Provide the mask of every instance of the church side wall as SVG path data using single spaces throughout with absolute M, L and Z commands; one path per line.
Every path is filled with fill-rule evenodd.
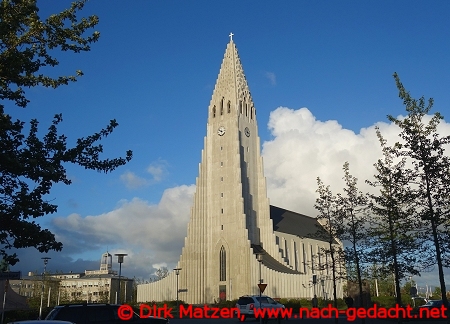
M 137 286 L 137 302 L 142 303 L 152 303 L 152 302 L 176 300 L 176 276 L 174 272 L 171 272 L 168 276 L 156 282 L 146 284 L 142 284 Z
M 314 292 L 311 280 L 311 275 L 301 274 L 292 274 L 282 273 L 268 268 L 261 264 L 261 276 L 264 281 L 262 282 L 268 284 L 263 294 L 276 298 L 304 298 L 309 299 L 313 298 Z M 323 287 L 320 283 L 316 284 L 316 293 L 319 298 L 325 297 L 329 299 L 333 299 L 333 284 L 331 278 L 326 279 Z M 259 263 L 255 257 L 252 263 L 252 278 L 251 291 L 247 294 L 259 294 L 259 289 L 257 285 L 259 282 Z M 344 282 L 341 280 L 337 280 L 337 298 L 343 298 L 343 286 Z

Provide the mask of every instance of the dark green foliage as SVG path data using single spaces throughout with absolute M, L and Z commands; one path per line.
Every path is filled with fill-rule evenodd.
M 101 160 L 98 155 L 103 151 L 102 145 L 94 145 L 100 140 L 110 134 L 117 125 L 113 119 L 108 127 L 93 135 L 78 140 L 75 147 L 68 148 L 65 135 L 57 135 L 57 126 L 62 120 L 62 115 L 57 115 L 43 139 L 38 139 L 38 120 L 32 120 L 28 135 L 22 134 L 24 123 L 19 121 L 13 121 L 9 115 L 0 114 L 0 220 L 0 245 L 5 247 L 0 250 L 0 254 L 6 255 L 5 249 L 12 248 L 36 247 L 40 252 L 46 252 L 50 250 L 61 250 L 62 244 L 55 241 L 54 235 L 46 229 L 42 229 L 33 219 L 57 211 L 57 205 L 45 200 L 45 195 L 49 194 L 52 185 L 61 182 L 68 185 L 72 182 L 67 177 L 64 163 L 71 163 L 77 164 L 87 169 L 108 172 L 124 164 L 131 159 L 131 151 L 127 152 L 126 158 L 121 158 Z M 12 265 L 18 260 L 14 257 L 9 257 L 8 262 Z
M 13 100 L 18 107 L 25 107 L 29 101 L 25 96 L 24 87 L 33 87 L 39 85 L 56 88 L 61 85 L 65 85 L 76 80 L 77 76 L 82 76 L 82 72 L 78 70 L 75 76 L 63 76 L 51 77 L 38 72 L 44 67 L 54 67 L 59 64 L 58 60 L 52 55 L 56 50 L 78 52 L 90 50 L 90 43 L 98 41 L 100 33 L 96 31 L 88 36 L 84 36 L 87 30 L 96 26 L 99 22 L 98 17 L 94 15 L 86 18 L 78 18 L 77 15 L 87 0 L 76 1 L 72 3 L 71 7 L 58 14 L 54 14 L 44 20 L 39 17 L 39 9 L 35 0 L 2 0 L 0 6 L 0 100 Z
M 13 310 L 7 311 L 5 312 L 5 316 L 4 323 L 10 323 L 8 322 L 27 320 L 33 319 L 37 319 L 39 316 L 39 309 L 28 309 L 26 310 Z M 47 315 L 50 310 L 44 309 L 43 310 L 43 315 Z
M 364 304 L 363 297 L 363 289 L 362 274 L 364 262 L 363 256 L 366 250 L 367 234 L 367 229 L 364 227 L 367 222 L 367 199 L 366 195 L 359 191 L 357 185 L 358 179 L 350 174 L 349 163 L 345 162 L 343 167 L 345 186 L 343 190 L 345 194 L 339 196 L 338 201 L 343 217 L 345 228 L 341 240 L 350 242 L 350 246 L 345 248 L 345 255 L 347 264 L 354 269 L 355 278 L 349 276 L 349 280 L 356 281 L 359 287 L 360 305 L 354 305 L 361 308 Z M 349 271 L 349 274 L 353 273 Z
M 293 309 L 293 313 L 297 313 L 299 309 L 303 305 L 307 305 L 304 303 L 302 305 L 302 303 L 301 299 L 291 299 L 281 298 L 279 301 L 279 303 L 283 304 L 286 308 L 291 309 Z
M 236 300 L 221 300 L 216 304 L 215 304 L 211 306 L 222 308 L 233 308 L 235 307 L 238 300 L 239 299 L 234 299 Z
M 312 269 L 321 271 L 326 270 L 331 272 L 333 285 L 333 299 L 334 307 L 337 307 L 337 280 L 346 278 L 345 263 L 345 257 L 343 249 L 340 243 L 345 230 L 344 223 L 344 213 L 342 213 L 337 197 L 333 195 L 329 187 L 324 185 L 320 178 L 317 178 L 318 188 L 316 191 L 319 195 L 314 206 L 319 213 L 316 218 L 320 224 L 313 238 L 323 240 L 327 242 L 327 247 L 320 250 L 321 262 L 315 262 L 322 267 L 319 269 Z M 329 262 L 322 262 L 326 260 Z
M 87 0 L 75 1 L 69 8 L 42 21 L 38 15 L 39 10 L 35 0 L 3 0 L 0 4 L 0 101 L 0 178 L 0 257 L 3 256 L 9 264 L 13 265 L 19 260 L 15 254 L 8 255 L 7 250 L 11 248 L 35 247 L 41 252 L 52 250 L 61 250 L 62 245 L 49 230 L 43 229 L 35 222 L 35 218 L 56 212 L 58 207 L 45 199 L 54 184 L 60 182 L 68 185 L 72 182 L 67 178 L 65 164 L 70 163 L 77 164 L 85 168 L 102 172 L 109 172 L 131 160 L 132 152 L 128 151 L 124 158 L 100 159 L 103 148 L 98 142 L 111 134 L 118 125 L 114 119 L 103 129 L 92 135 L 78 139 L 75 146 L 68 148 L 66 136 L 57 132 L 57 127 L 62 120 L 62 115 L 56 115 L 46 134 L 40 139 L 37 120 L 31 120 L 29 132 L 25 135 L 24 128 L 25 122 L 17 120 L 4 112 L 4 101 L 11 101 L 20 107 L 26 107 L 29 101 L 25 96 L 24 88 L 41 85 L 54 88 L 76 80 L 76 76 L 61 76 L 53 77 L 42 74 L 40 70 L 46 67 L 55 67 L 60 63 L 52 55 L 59 50 L 77 53 L 90 50 L 90 44 L 98 40 L 99 36 L 97 31 L 85 37 L 86 30 L 96 26 L 98 19 L 95 15 L 81 19 L 77 17 L 78 11 L 82 9 Z M 77 76 L 83 75 L 81 71 L 76 71 Z
M 406 158 L 402 157 L 399 161 L 395 161 L 397 157 L 396 148 L 389 147 L 377 128 L 377 133 L 383 153 L 383 159 L 379 159 L 374 166 L 378 173 L 374 175 L 375 181 L 365 181 L 374 187 L 379 188 L 379 193 L 370 195 L 371 200 L 369 205 L 372 213 L 370 220 L 369 236 L 371 249 L 367 253 L 369 260 L 380 265 L 376 267 L 377 276 L 380 278 L 394 274 L 394 278 L 397 303 L 402 304 L 400 285 L 401 280 L 410 275 L 419 275 L 419 270 L 425 268 L 423 251 L 424 247 L 421 243 L 417 231 L 419 224 L 416 217 L 414 204 L 415 198 L 410 185 L 414 178 L 413 173 L 406 168 Z
M 421 220 L 419 233 L 425 241 L 429 242 L 432 247 L 429 251 L 430 261 L 437 265 L 443 302 L 447 303 L 446 289 L 443 270 L 444 264 L 448 263 L 450 239 L 449 234 L 450 200 L 450 158 L 445 152 L 445 148 L 450 142 L 450 136 L 440 136 L 438 128 L 443 116 L 436 112 L 429 121 L 427 114 L 431 111 L 433 104 L 433 99 L 425 101 L 424 97 L 417 99 L 412 98 L 400 81 L 398 75 L 394 73 L 394 76 L 399 93 L 407 112 L 407 116 L 402 120 L 388 115 L 389 120 L 399 126 L 401 131 L 399 135 L 403 142 L 395 144 L 395 154 L 401 158 L 405 157 L 411 162 L 412 186 L 411 195 L 414 199 L 413 207 L 416 219 Z

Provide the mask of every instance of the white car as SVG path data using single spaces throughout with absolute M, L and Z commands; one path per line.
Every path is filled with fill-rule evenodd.
M 285 307 L 283 304 L 279 303 L 270 297 L 263 295 L 261 297 L 258 295 L 247 295 L 245 296 L 241 296 L 238 301 L 236 305 L 240 312 L 240 320 L 243 321 L 248 317 L 253 318 L 255 317 L 254 309 L 263 309 L 267 308 L 276 309 L 284 309 Z

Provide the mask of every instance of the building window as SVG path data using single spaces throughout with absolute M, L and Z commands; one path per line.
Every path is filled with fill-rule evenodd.
M 222 199 L 224 195 L 223 194 L 222 192 L 221 195 Z
M 223 166 L 223 162 L 221 162 L 221 168 Z
M 224 210 L 222 207 L 221 212 L 223 215 Z
M 222 246 L 220 250 L 220 261 L 219 259 L 220 265 L 220 281 L 226 281 L 226 252 L 224 246 Z
M 216 107 L 214 106 L 212 111 L 213 113 L 213 118 L 215 118 L 216 114 Z
M 242 108 L 242 102 L 240 99 L 239 104 L 239 108 L 241 115 L 243 113 Z
M 305 245 L 303 242 L 302 246 L 303 256 L 303 273 L 306 274 L 307 274 L 307 265 L 306 252 Z
M 295 270 L 298 271 L 298 254 L 297 247 L 295 239 L 293 242 L 294 248 L 294 262 Z
M 224 98 L 222 98 L 220 106 L 220 115 L 223 115 L 224 109 L 223 105 L 224 101 Z
M 288 266 L 290 263 L 290 259 L 288 246 L 288 242 L 285 238 L 284 242 L 285 244 L 284 243 L 285 247 L 285 256 Z
M 223 182 L 223 177 L 221 177 L 221 181 Z
M 227 106 L 227 113 L 230 113 L 231 111 L 231 103 L 232 102 L 228 101 Z

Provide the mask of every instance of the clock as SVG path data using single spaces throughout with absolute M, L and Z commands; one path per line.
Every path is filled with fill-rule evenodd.
M 219 136 L 223 136 L 225 133 L 225 128 L 224 126 L 220 126 L 218 129 L 218 134 Z
M 248 127 L 247 128 L 246 126 L 244 131 L 246 136 L 249 137 L 250 135 L 250 131 Z

